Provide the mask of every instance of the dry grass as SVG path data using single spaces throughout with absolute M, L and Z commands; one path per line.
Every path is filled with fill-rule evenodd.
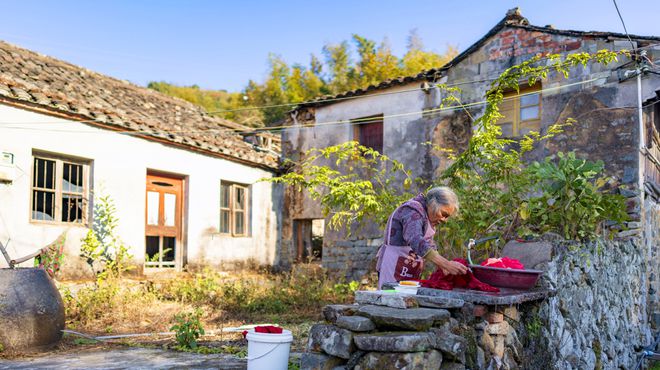
M 169 280 L 111 280 L 88 284 L 83 286 L 61 283 L 60 288 L 65 302 L 67 322 L 67 328 L 93 335 L 107 335 L 124 333 L 169 332 L 175 314 L 201 308 L 203 314 L 200 320 L 209 335 L 202 338 L 202 344 L 214 347 L 241 339 L 240 334 L 223 332 L 223 329 L 249 324 L 271 323 L 277 324 L 292 331 L 294 336 L 293 350 L 303 350 L 309 329 L 313 323 L 319 321 L 321 309 L 326 304 L 353 301 L 353 291 L 360 286 L 355 282 L 349 284 L 339 283 L 327 277 L 324 271 L 312 265 L 299 265 L 289 274 L 272 274 L 265 271 L 246 271 L 229 274 L 206 271 L 197 274 L 183 273 Z M 171 336 L 132 338 L 129 343 L 141 343 L 161 346 L 171 344 Z

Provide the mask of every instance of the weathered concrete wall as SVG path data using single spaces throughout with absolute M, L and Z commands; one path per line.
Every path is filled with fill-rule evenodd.
M 541 337 L 545 339 L 551 362 L 556 369 L 576 368 L 585 369 L 601 368 L 605 369 L 634 368 L 637 360 L 636 348 L 650 344 L 652 339 L 647 311 L 649 303 L 647 297 L 648 287 L 646 278 L 648 271 L 645 262 L 647 255 L 642 241 L 638 236 L 614 241 L 602 240 L 584 245 L 560 245 L 556 249 L 556 256 L 550 264 L 544 278 L 545 283 L 557 291 L 557 295 L 548 299 L 541 305 L 539 316 L 544 324 L 541 329 Z
M 0 134 L 0 150 L 13 153 L 19 174 L 12 184 L 0 184 L 0 239 L 4 244 L 10 238 L 9 251 L 13 257 L 27 255 L 55 240 L 63 232 L 67 233 L 65 251 L 64 276 L 79 277 L 90 270 L 78 256 L 81 238 L 86 234 L 88 228 L 69 224 L 36 222 L 30 221 L 31 170 L 34 150 L 90 159 L 92 172 L 92 189 L 99 194 L 108 195 L 114 200 L 119 221 L 118 234 L 130 249 L 136 264 L 142 265 L 145 253 L 145 225 L 146 179 L 148 169 L 185 176 L 187 184 L 186 240 L 187 260 L 190 265 L 220 265 L 224 263 L 245 261 L 251 259 L 261 264 L 275 263 L 280 224 L 279 220 L 282 196 L 278 186 L 257 180 L 273 176 L 270 172 L 229 161 L 199 154 L 134 137 L 92 127 L 76 122 L 0 105 L 0 122 L 31 122 L 18 128 L 2 127 Z M 251 185 L 251 236 L 238 238 L 229 237 L 219 234 L 220 180 Z M 0 258 L 0 268 L 7 265 Z M 47 125 L 50 131 L 43 130 Z

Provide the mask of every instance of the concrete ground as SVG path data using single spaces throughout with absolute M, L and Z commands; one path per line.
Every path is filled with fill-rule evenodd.
M 192 353 L 169 351 L 161 349 L 143 348 L 114 348 L 112 349 L 98 349 L 74 353 L 70 352 L 54 353 L 38 357 L 12 360 L 0 360 L 0 370 L 55 369 L 53 370 L 67 369 L 167 369 L 247 369 L 247 359 L 239 359 L 234 356 L 223 354 L 213 354 L 207 355 Z

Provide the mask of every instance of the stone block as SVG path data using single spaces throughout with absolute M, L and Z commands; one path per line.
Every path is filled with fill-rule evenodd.
M 334 324 L 339 316 L 350 316 L 354 315 L 358 308 L 358 305 L 326 305 L 322 310 L 323 315 L 326 321 Z
M 441 352 L 434 350 L 430 350 L 426 352 L 402 353 L 392 353 L 370 352 L 363 356 L 354 369 L 359 370 L 386 369 L 413 370 L 439 369 L 442 363 L 442 356 Z
M 493 337 L 494 343 L 494 350 L 493 355 L 496 356 L 501 359 L 503 357 L 505 348 L 505 336 L 498 335 Z
M 380 333 L 355 335 L 354 340 L 358 349 L 366 351 L 385 352 L 423 352 L 430 348 L 432 344 L 432 334 L 424 332 L 382 332 Z
M 440 370 L 465 370 L 466 368 L 464 364 L 460 363 L 443 361 Z
M 487 322 L 488 321 L 489 324 L 493 324 L 500 323 L 504 321 L 504 317 L 503 313 L 495 312 L 487 312 L 484 318 Z
M 430 331 L 433 338 L 433 348 L 440 350 L 445 358 L 463 363 L 465 363 L 465 359 L 467 348 L 467 339 L 461 336 L 452 333 L 445 329 L 431 328 Z
M 354 369 L 355 367 L 364 356 L 367 352 L 359 350 L 358 350 L 353 353 L 348 361 L 345 365 L 347 369 Z
M 619 238 L 623 238 L 627 237 L 636 236 L 640 234 L 640 229 L 630 229 L 632 230 L 627 230 L 617 233 L 617 237 Z
M 483 305 L 475 305 L 473 311 L 473 315 L 476 317 L 483 317 L 488 311 L 488 307 Z
M 506 321 L 502 321 L 502 322 L 494 324 L 490 324 L 486 327 L 485 331 L 489 334 L 493 335 L 497 335 L 506 336 L 508 333 L 510 329 L 510 325 Z
M 538 242 L 518 242 L 514 240 L 507 242 L 502 251 L 502 256 L 517 259 L 524 265 L 526 269 L 534 269 L 537 265 L 551 261 L 553 254 L 553 247 L 551 243 L 542 241 Z
M 308 350 L 316 352 L 323 352 L 327 354 L 345 359 L 350 359 L 351 353 L 355 351 L 355 345 L 353 339 L 353 333 L 347 330 L 332 325 L 318 324 L 314 324 L 310 330 L 308 344 Z
M 375 324 L 369 319 L 365 317 L 359 316 L 341 316 L 337 319 L 336 324 L 337 326 L 354 332 L 365 332 L 370 331 L 375 329 Z
M 355 291 L 355 302 L 359 304 L 366 304 L 384 306 L 395 308 L 407 308 L 418 307 L 418 303 L 414 295 L 379 291 Z
M 311 352 L 307 352 L 302 354 L 301 358 L 300 367 L 301 370 L 330 370 L 342 365 L 347 361 L 344 359 L 320 353 Z
M 479 343 L 481 348 L 482 348 L 489 353 L 494 353 L 495 349 L 495 344 L 494 340 L 492 336 L 486 332 L 484 332 L 480 339 Z
M 468 303 L 497 306 L 506 306 L 519 304 L 530 301 L 540 300 L 548 297 L 555 293 L 552 289 L 534 288 L 529 290 L 523 291 L 505 288 L 501 288 L 499 293 L 495 294 L 486 294 L 483 292 L 459 289 L 455 289 L 450 291 L 438 289 L 426 288 L 418 288 L 418 295 L 422 295 L 435 296 L 460 299 L 466 302 L 462 309 L 468 308 Z
M 366 305 L 359 308 L 355 315 L 367 317 L 373 321 L 378 328 L 394 328 L 403 330 L 426 331 L 433 325 L 440 325 L 448 321 L 450 315 L 448 311 L 443 309 L 416 308 L 406 309 L 399 309 L 387 307 Z
M 507 318 L 511 320 L 513 320 L 517 322 L 520 321 L 520 314 L 518 309 L 514 306 L 508 306 L 510 307 L 505 307 L 503 310 L 503 315 Z
M 460 299 L 443 297 L 433 296 L 427 296 L 417 295 L 415 297 L 420 307 L 437 308 L 443 308 L 447 309 L 454 308 L 461 308 L 466 303 Z

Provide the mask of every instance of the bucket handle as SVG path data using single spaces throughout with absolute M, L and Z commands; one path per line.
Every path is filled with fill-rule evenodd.
M 279 346 L 284 343 L 276 343 L 276 345 L 274 346 L 269 350 L 264 353 L 254 357 L 247 357 L 245 358 L 249 361 L 252 360 L 256 360 L 261 358 L 271 353 L 272 352 Z M 289 343 L 288 341 L 287 343 Z

